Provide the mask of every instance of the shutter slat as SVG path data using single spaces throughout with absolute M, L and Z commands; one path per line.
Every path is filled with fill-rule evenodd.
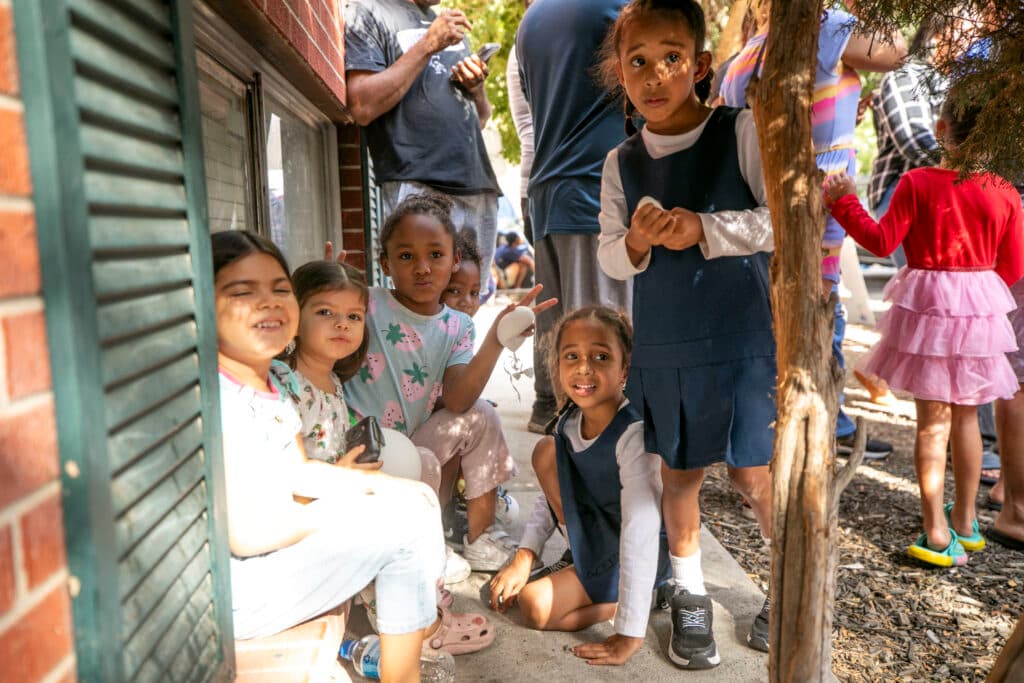
M 157 104 L 163 104 L 169 107 L 176 106 L 178 95 L 176 80 L 170 71 L 152 66 L 103 41 L 94 35 L 77 27 L 72 27 L 71 36 L 72 55 L 76 62 L 80 71 L 88 73 L 129 94 L 144 97 Z
M 138 629 L 139 625 L 153 612 L 159 602 L 197 557 L 209 566 L 209 548 L 206 537 L 206 520 L 200 516 L 186 531 L 164 559 L 129 596 L 123 600 L 123 610 L 122 641 L 128 641 Z
M 160 326 L 165 326 L 192 316 L 194 312 L 194 292 L 189 288 L 104 305 L 99 308 L 98 316 L 100 339 L 106 342 Z
M 92 265 L 96 292 L 102 299 L 116 294 L 189 283 L 192 276 L 192 266 L 191 257 L 186 253 L 152 258 L 97 261 Z
M 162 560 L 165 555 L 197 519 L 204 518 L 206 489 L 205 481 L 192 491 L 162 519 L 156 527 L 120 561 L 118 569 L 119 581 L 122 597 L 130 595 L 141 582 Z
M 122 554 L 143 536 L 176 505 L 178 501 L 202 479 L 205 473 L 202 451 L 198 451 L 189 458 L 132 507 L 119 516 L 115 524 L 115 538 L 118 555 Z
M 124 647 L 124 658 L 126 670 L 132 674 L 139 669 L 145 660 L 151 658 L 162 668 L 167 668 L 177 652 L 176 648 L 185 640 L 212 601 L 212 588 L 208 563 L 203 563 L 204 556 L 198 555 L 163 596 L 159 596 L 159 603 Z
M 162 441 L 185 424 L 197 419 L 201 409 L 200 391 L 198 387 L 193 387 L 160 407 L 159 411 L 145 415 L 108 438 L 108 446 L 111 469 L 117 471 L 146 451 Z
M 111 127 L 120 127 L 126 132 L 149 137 L 167 142 L 180 142 L 180 121 L 177 113 L 173 109 L 144 102 L 120 92 L 85 75 L 77 75 L 75 79 L 75 95 L 84 119 L 100 122 Z
M 203 616 L 195 629 L 172 662 L 168 674 L 168 679 L 176 681 L 201 680 L 206 678 L 205 672 L 216 659 L 217 642 L 215 637 L 216 627 L 211 607 Z
M 184 186 L 179 182 L 167 182 L 93 170 L 87 170 L 85 174 L 85 187 L 86 197 L 90 204 L 108 207 L 116 207 L 123 210 L 158 210 L 184 213 L 187 208 L 187 204 Z
M 183 219 L 172 219 L 106 216 L 94 216 L 89 220 L 90 237 L 93 248 L 98 251 L 134 251 L 142 249 L 151 250 L 155 248 L 187 248 L 189 243 L 188 223 Z
M 152 658 L 158 662 L 165 663 L 168 668 L 187 668 L 191 670 L 182 678 L 167 677 L 171 680 L 204 680 L 206 676 L 204 671 L 209 665 L 209 656 L 210 642 L 203 640 L 203 632 L 207 630 L 208 624 L 212 615 L 212 605 L 208 605 L 202 613 L 196 614 L 191 612 L 183 614 L 171 627 L 165 637 L 160 640 Z M 198 606 L 202 606 L 200 600 L 195 600 Z
M 197 343 L 197 330 L 194 320 L 187 320 L 172 327 L 162 330 L 157 334 L 148 335 L 113 347 L 104 351 L 101 357 L 104 386 L 108 386 L 161 364 L 194 348 Z
M 190 424 L 165 443 L 145 456 L 142 460 L 116 476 L 112 484 L 112 492 L 115 515 L 120 515 L 137 500 L 140 495 L 149 491 L 164 477 L 176 468 L 186 459 L 194 456 L 202 446 L 202 430 L 197 420 Z
M 72 16 L 91 24 L 94 30 L 100 30 L 113 36 L 122 43 L 144 54 L 149 58 L 168 69 L 174 69 L 173 47 L 170 41 L 169 31 L 160 32 L 154 31 L 152 27 L 141 24 L 128 14 L 121 10 L 116 3 L 110 3 L 99 0 L 71 0 Z
M 102 127 L 86 124 L 81 127 L 83 153 L 86 158 L 86 165 L 96 165 L 97 162 L 116 167 L 121 171 L 134 171 L 142 173 L 156 173 L 180 177 L 184 172 L 182 155 L 180 149 L 157 143 L 150 142 Z
M 113 430 L 127 421 L 133 416 L 152 410 L 172 396 L 189 386 L 198 383 L 199 373 L 198 359 L 195 354 L 191 354 L 108 393 L 106 423 L 108 429 Z
M 137 14 L 153 24 L 154 28 L 165 34 L 170 34 L 172 29 L 170 14 L 168 6 L 165 0 L 117 0 L 119 4 L 123 5 L 130 8 Z

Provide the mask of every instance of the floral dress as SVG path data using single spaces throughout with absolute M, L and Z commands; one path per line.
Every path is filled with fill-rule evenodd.
M 285 392 L 296 406 L 302 421 L 301 434 L 307 457 L 334 464 L 346 453 L 344 436 L 349 424 L 349 412 L 343 396 L 342 384 L 335 375 L 331 375 L 335 388 L 333 393 L 324 392 L 315 386 L 297 370 L 290 370 L 291 381 L 283 377 L 277 377 Z M 272 371 L 278 374 L 281 370 L 275 362 Z

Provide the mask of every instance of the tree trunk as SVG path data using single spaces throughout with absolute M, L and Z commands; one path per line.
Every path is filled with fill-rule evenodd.
M 770 25 L 761 78 L 751 83 L 748 99 L 753 105 L 775 238 L 775 250 L 770 277 L 778 362 L 778 412 L 773 469 L 773 525 L 769 681 L 804 682 L 831 681 L 831 631 L 835 583 L 837 499 L 860 459 L 852 456 L 848 468 L 834 483 L 834 432 L 842 375 L 830 352 L 835 298 L 825 301 L 821 281 L 821 243 L 824 221 L 820 174 L 815 163 L 810 118 L 822 0 L 790 0 L 772 3 Z
M 1024 617 L 1020 617 L 987 678 L 985 683 L 1014 683 L 1024 680 Z

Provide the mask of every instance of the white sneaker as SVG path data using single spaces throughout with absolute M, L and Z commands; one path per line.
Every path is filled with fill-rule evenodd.
M 502 568 L 511 558 L 517 547 L 507 533 L 492 525 L 472 543 L 468 542 L 468 537 L 463 538 L 463 555 L 474 571 L 495 572 Z
M 455 584 L 463 581 L 469 577 L 472 571 L 470 563 L 456 552 L 450 547 L 446 545 L 446 562 L 444 576 L 444 581 L 445 585 Z
M 504 488 L 499 486 L 497 490 L 497 497 L 495 517 L 495 521 L 502 526 L 508 526 L 519 517 L 519 505 L 515 498 Z

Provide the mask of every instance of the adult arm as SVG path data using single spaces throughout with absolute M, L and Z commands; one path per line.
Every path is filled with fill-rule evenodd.
M 472 100 L 477 111 L 481 128 L 484 127 L 492 112 L 492 108 L 486 93 L 485 82 L 489 72 L 486 64 L 477 54 L 472 54 L 453 66 L 452 73 L 456 80 L 468 94 Z
M 358 125 L 365 126 L 396 106 L 406 94 L 432 56 L 450 46 L 461 42 L 471 27 L 465 15 L 460 10 L 446 10 L 431 23 L 426 33 L 392 64 L 378 71 L 355 68 L 346 71 L 348 107 Z M 356 40 L 355 30 L 351 28 L 346 33 L 346 44 Z
M 842 61 L 848 66 L 854 69 L 884 73 L 898 68 L 908 54 L 907 45 L 900 32 L 895 30 L 888 34 L 875 34 L 865 33 L 854 29 L 842 54 Z M 852 0 L 847 0 L 846 6 L 855 18 L 857 14 L 857 3 Z
M 912 168 L 934 165 L 933 154 L 938 146 L 933 130 L 931 105 L 928 100 L 929 84 L 923 79 L 918 78 L 917 71 L 910 66 L 886 75 L 882 78 L 879 96 L 881 104 L 878 120 L 879 126 L 893 141 L 902 157 L 912 164 Z
M 521 151 L 520 171 L 521 177 L 521 194 L 525 198 L 525 191 L 532 168 L 534 153 L 534 131 L 531 111 L 523 90 L 517 53 L 515 47 L 509 52 L 506 74 L 509 106 L 520 143 Z

